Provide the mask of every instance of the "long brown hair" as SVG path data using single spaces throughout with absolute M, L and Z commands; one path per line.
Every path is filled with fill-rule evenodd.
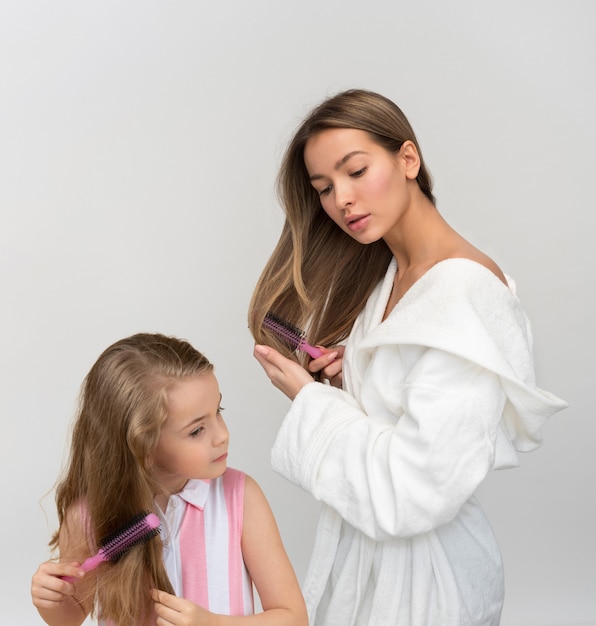
M 69 461 L 62 479 L 56 487 L 56 502 L 60 527 L 72 518 L 72 507 L 84 508 L 89 541 L 92 545 L 140 511 L 154 509 L 154 497 L 161 492 L 151 473 L 151 459 L 167 416 L 167 400 L 169 387 L 181 378 L 210 372 L 214 368 L 207 358 L 185 341 L 163 335 L 141 333 L 116 342 L 101 354 L 84 381 L 71 441 Z M 143 545 L 136 546 L 114 565 L 108 565 L 99 570 L 97 596 L 101 618 L 122 626 L 136 626 L 150 621 L 152 605 L 148 591 L 152 585 L 173 593 L 162 559 L 162 541 L 156 538 Z M 50 547 L 58 548 L 59 530 L 50 541 Z
M 332 128 L 351 128 L 366 131 L 374 141 L 393 154 L 409 139 L 416 145 L 420 156 L 420 168 L 417 180 L 419 187 L 434 205 L 431 177 L 425 165 L 414 132 L 402 111 L 392 101 L 381 95 L 365 90 L 347 90 L 324 101 L 311 112 L 296 131 L 286 150 L 277 180 L 278 193 L 286 218 L 279 240 L 256 285 L 249 307 L 249 327 L 256 342 L 274 345 L 288 355 L 290 350 L 261 328 L 263 317 L 270 310 L 299 328 L 307 328 L 310 343 L 332 346 L 344 340 L 375 285 L 385 273 L 392 254 L 383 240 L 362 246 L 338 227 L 322 209 L 318 194 L 312 186 L 304 162 L 304 150 L 308 139 L 324 130 Z

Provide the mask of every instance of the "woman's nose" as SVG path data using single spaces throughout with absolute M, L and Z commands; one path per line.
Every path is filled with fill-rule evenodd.
M 336 207 L 340 210 L 344 210 L 349 207 L 353 205 L 353 196 L 352 191 L 350 185 L 346 184 L 338 185 L 336 183 L 335 190 L 335 199 Z

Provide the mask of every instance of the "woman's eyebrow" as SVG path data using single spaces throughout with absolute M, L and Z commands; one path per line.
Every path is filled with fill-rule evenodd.
M 345 155 L 339 160 L 338 160 L 334 166 L 334 168 L 337 172 L 349 159 L 356 155 L 361 154 L 368 154 L 362 150 L 355 150 L 350 152 Z M 311 182 L 318 179 L 324 178 L 324 176 L 319 174 L 315 174 L 309 177 Z

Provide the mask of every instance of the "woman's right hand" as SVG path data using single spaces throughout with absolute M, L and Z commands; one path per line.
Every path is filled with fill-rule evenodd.
M 311 360 L 308 365 L 309 370 L 313 373 L 320 373 L 321 380 L 328 380 L 330 385 L 338 388 L 342 388 L 343 357 L 345 348 L 342 344 L 329 349 L 318 346 L 324 353 L 321 357 Z

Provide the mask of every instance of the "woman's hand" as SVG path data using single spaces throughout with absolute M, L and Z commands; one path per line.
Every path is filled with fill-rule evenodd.
M 254 355 L 261 365 L 274 386 L 284 393 L 291 401 L 306 384 L 313 382 L 312 376 L 299 364 L 292 360 L 285 357 L 273 348 L 263 345 L 256 345 L 254 349 Z M 319 357 L 318 361 L 325 359 L 325 356 Z
M 321 376 L 321 380 L 328 380 L 330 385 L 338 388 L 342 388 L 342 380 L 343 358 L 345 348 L 342 344 L 331 349 L 323 348 L 318 346 L 324 353 L 321 357 L 311 360 L 308 366 L 310 371 L 314 373 L 320 372 Z

